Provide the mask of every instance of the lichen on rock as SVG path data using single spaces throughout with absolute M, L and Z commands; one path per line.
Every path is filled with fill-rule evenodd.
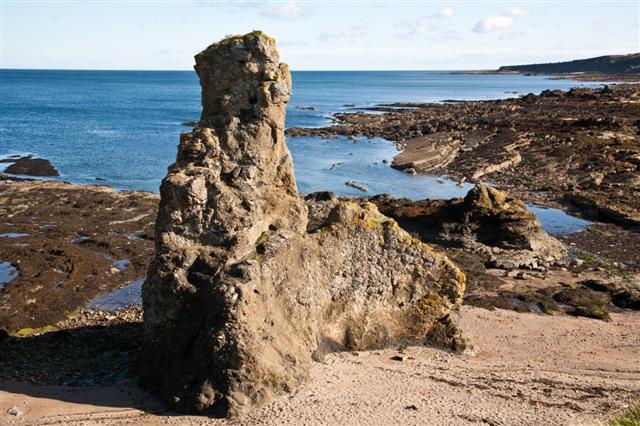
M 342 201 L 325 193 L 303 199 L 298 195 L 291 158 L 284 139 L 285 108 L 292 88 L 287 65 L 280 63 L 273 39 L 258 32 L 221 40 L 196 56 L 196 70 L 201 80 L 203 109 L 199 127 L 181 137 L 177 158 L 161 185 L 161 201 L 156 224 L 156 253 L 143 288 L 145 334 L 140 372 L 141 382 L 183 412 L 213 412 L 234 417 L 282 392 L 292 391 L 308 377 L 311 361 L 333 351 L 370 349 L 397 343 L 426 343 L 431 331 L 437 328 L 433 342 L 462 352 L 468 345 L 448 316 L 461 304 L 466 277 L 449 259 L 407 234 L 395 221 L 381 214 L 374 204 L 362 201 Z

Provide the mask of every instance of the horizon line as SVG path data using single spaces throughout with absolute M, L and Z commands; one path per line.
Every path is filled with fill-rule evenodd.
M 112 68 L 27 68 L 5 67 L 0 67 L 0 71 L 121 71 L 144 72 L 195 72 L 195 69 L 134 69 Z M 459 69 L 446 69 L 442 68 L 426 69 L 419 69 L 414 69 L 291 69 L 292 72 L 390 72 L 433 71 L 445 71 L 450 72 L 469 71 L 476 72 L 497 71 L 497 68 L 487 68 L 481 69 L 477 68 Z

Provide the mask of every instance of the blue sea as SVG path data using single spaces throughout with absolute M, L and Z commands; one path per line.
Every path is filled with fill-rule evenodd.
M 0 157 L 18 154 L 30 154 L 50 160 L 60 172 L 60 179 L 87 184 L 107 184 L 119 189 L 140 190 L 158 192 L 160 182 L 175 157 L 180 132 L 190 131 L 182 123 L 200 118 L 200 87 L 195 73 L 190 71 L 88 71 L 12 70 L 2 69 L 0 75 Z M 324 72 L 293 72 L 293 95 L 289 105 L 286 125 L 312 127 L 330 124 L 332 113 L 396 102 L 437 102 L 445 100 L 472 100 L 506 98 L 549 89 L 562 89 L 595 84 L 566 80 L 554 80 L 539 76 L 507 75 L 472 75 L 437 71 Z M 382 160 L 390 160 L 398 153 L 393 143 L 382 139 L 361 139 L 300 137 L 287 139 L 293 156 L 299 190 L 305 192 L 328 190 L 343 194 L 362 194 L 344 184 L 349 179 L 369 186 L 370 194 L 384 193 L 417 199 L 463 196 L 469 188 L 456 186 L 454 182 L 434 176 L 413 176 L 392 169 Z M 302 109 L 295 106 L 314 106 L 315 110 Z

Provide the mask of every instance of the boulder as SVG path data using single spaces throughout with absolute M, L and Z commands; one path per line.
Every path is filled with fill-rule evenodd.
M 175 410 L 236 416 L 278 394 L 293 390 L 308 377 L 311 362 L 332 351 L 372 349 L 399 343 L 435 344 L 461 352 L 470 349 L 449 315 L 461 304 L 466 277 L 448 258 L 415 239 L 366 201 L 346 201 L 324 192 L 303 199 L 298 195 L 291 158 L 284 139 L 285 108 L 291 92 L 291 78 L 286 64 L 280 63 L 274 40 L 260 32 L 223 39 L 196 56 L 196 70 L 201 80 L 203 109 L 199 127 L 181 137 L 176 161 L 161 185 L 161 199 L 156 225 L 156 252 L 143 287 L 145 335 L 139 371 L 142 384 L 164 398 Z
M 11 174 L 17 175 L 21 175 L 50 177 L 59 176 L 59 173 L 49 160 L 40 158 L 34 158 L 30 155 L 27 156 L 10 158 L 0 160 L 0 163 L 11 163 L 4 171 Z
M 370 198 L 382 212 L 396 219 L 406 229 L 418 235 L 423 241 L 436 243 L 445 247 L 460 248 L 485 255 L 488 266 L 506 269 L 523 268 L 531 268 L 535 269 L 554 263 L 562 263 L 567 257 L 566 250 L 561 242 L 547 234 L 541 227 L 534 214 L 527 210 L 523 202 L 487 185 L 479 184 L 470 190 L 464 199 L 414 201 L 406 199 L 395 199 L 385 195 Z
M 607 279 L 595 279 L 585 280 L 579 283 L 581 285 L 599 292 L 604 292 L 608 294 L 612 300 L 613 304 L 621 308 L 640 310 L 640 274 L 621 276 L 612 276 Z

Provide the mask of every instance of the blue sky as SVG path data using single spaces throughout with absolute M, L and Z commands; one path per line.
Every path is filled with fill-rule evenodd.
M 0 0 L 1 16 L 1 43 L 0 68 L 96 69 L 192 69 L 194 54 L 225 35 L 260 29 L 275 37 L 283 60 L 295 70 L 414 69 L 486 69 L 508 64 L 555 61 L 640 51 L 640 1 L 453 1 L 447 2 L 419 1 L 307 1 L 268 1 L 160 0 L 156 1 L 96 0 Z

